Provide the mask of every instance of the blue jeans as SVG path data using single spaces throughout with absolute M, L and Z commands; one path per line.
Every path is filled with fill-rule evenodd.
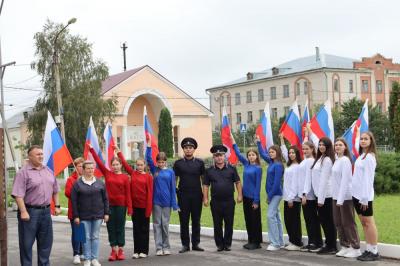
M 282 198 L 282 196 L 273 196 L 268 206 L 267 216 L 268 226 L 268 236 L 270 241 L 273 246 L 278 247 L 284 246 L 283 235 L 283 228 L 280 216 L 279 205 L 280 202 Z
M 86 237 L 86 241 L 83 245 L 84 256 L 85 260 L 89 260 L 98 259 L 99 251 L 99 236 L 100 228 L 102 221 L 102 219 L 99 219 L 95 220 L 82 220 L 81 222 L 84 224 Z
M 77 241 L 74 240 L 77 229 L 77 225 L 75 224 L 73 219 L 70 220 L 70 221 L 72 233 L 71 236 L 71 241 L 73 252 L 73 256 L 78 255 L 82 255 L 82 250 L 83 244 L 81 242 Z
M 20 258 L 20 262 L 22 266 L 32 266 L 32 248 L 36 238 L 37 244 L 37 256 L 38 261 L 37 265 L 41 266 L 45 266 L 50 265 L 49 259 L 52 247 L 53 240 L 53 236 L 52 221 L 50 213 L 50 208 L 42 209 L 27 208 L 30 218 L 28 221 L 22 221 L 20 217 L 20 213 L 18 210 L 18 230 L 19 240 Z

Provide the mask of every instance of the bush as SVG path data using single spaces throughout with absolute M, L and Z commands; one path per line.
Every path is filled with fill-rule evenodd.
M 379 153 L 378 156 L 376 173 L 374 186 L 376 194 L 387 193 L 400 193 L 400 153 Z

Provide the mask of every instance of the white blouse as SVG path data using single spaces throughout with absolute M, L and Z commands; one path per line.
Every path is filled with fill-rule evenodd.
M 363 152 L 357 159 L 354 166 L 354 171 L 352 181 L 352 196 L 359 200 L 361 204 L 366 205 L 368 204 L 368 201 L 373 201 L 374 197 L 374 180 L 376 165 L 377 165 L 375 155 L 368 153 L 364 159 L 365 154 Z
M 295 201 L 299 202 L 300 200 L 299 196 L 298 195 L 298 182 L 299 164 L 293 164 L 291 165 L 285 169 L 284 175 L 283 192 L 283 197 L 284 201 L 292 202 Z
M 325 157 L 322 162 L 320 157 L 314 166 L 311 172 L 311 184 L 317 198 L 319 204 L 324 204 L 326 198 L 331 198 L 332 196 L 331 178 L 332 166 L 333 165 L 332 161 L 329 157 Z
M 333 165 L 332 170 L 332 195 L 334 200 L 337 200 L 337 204 L 342 205 L 345 200 L 352 200 L 352 193 L 351 189 L 352 185 L 351 183 L 352 177 L 352 165 L 350 160 L 347 156 L 343 156 L 336 159 Z
M 306 199 L 309 200 L 314 200 L 316 199 L 314 191 L 311 184 L 312 183 L 311 178 L 311 167 L 315 159 L 313 158 L 306 158 L 300 163 L 299 168 L 299 196 L 302 197 L 303 193 L 306 194 Z

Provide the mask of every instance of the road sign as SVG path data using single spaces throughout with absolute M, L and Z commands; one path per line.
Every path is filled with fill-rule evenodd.
M 241 133 L 245 133 L 247 130 L 247 125 L 243 123 L 240 124 L 240 129 Z

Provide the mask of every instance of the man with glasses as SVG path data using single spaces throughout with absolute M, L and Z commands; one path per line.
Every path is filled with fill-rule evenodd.
M 225 153 L 227 152 L 227 148 L 222 145 L 215 145 L 209 150 L 213 155 L 214 165 L 207 169 L 206 170 L 203 185 L 203 202 L 204 206 L 208 206 L 209 203 L 208 196 L 209 187 L 211 186 L 211 200 L 210 205 L 213 218 L 214 230 L 214 237 L 218 252 L 219 251 L 231 251 L 235 205 L 234 196 L 235 185 L 237 192 L 237 203 L 242 202 L 242 188 L 239 176 L 235 167 L 225 162 Z M 224 222 L 224 231 L 222 227 Z

